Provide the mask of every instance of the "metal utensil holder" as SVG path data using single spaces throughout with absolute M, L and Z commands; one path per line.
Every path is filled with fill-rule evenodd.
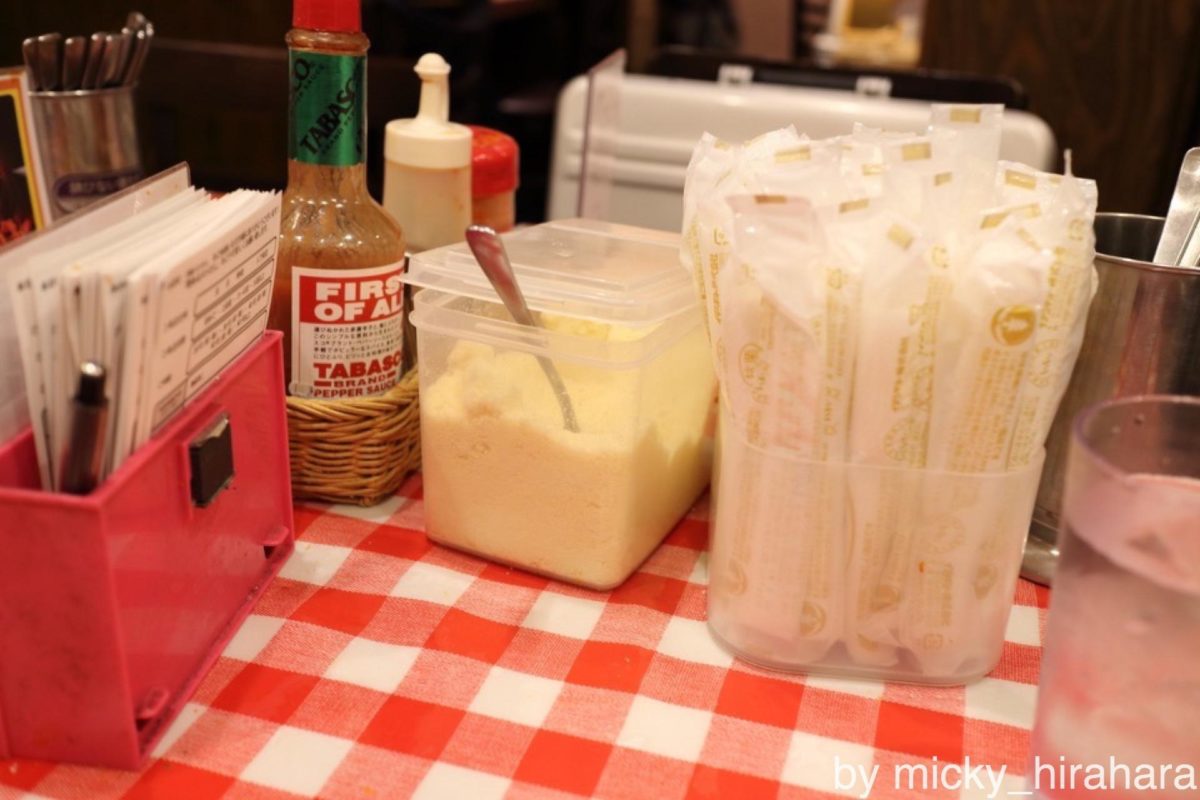
M 137 182 L 143 175 L 138 141 L 133 85 L 105 89 L 31 93 L 34 122 L 41 147 L 42 165 L 49 193 L 52 219 L 59 218 Z
M 1061 523 L 1062 495 L 1072 420 L 1085 407 L 1110 398 L 1146 394 L 1200 395 L 1200 269 L 1159 265 L 1151 263 L 1164 222 L 1164 218 L 1126 214 L 1098 213 L 1095 223 L 1098 289 L 1090 307 L 1082 349 L 1046 443 L 1047 454 L 1022 567 L 1022 576 L 1049 586 L 1057 560 L 1057 536 Z

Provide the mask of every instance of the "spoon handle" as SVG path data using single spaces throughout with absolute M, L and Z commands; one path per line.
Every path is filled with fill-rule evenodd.
M 486 226 L 472 225 L 466 230 L 466 242 L 503 303 L 518 324 L 534 328 L 540 327 L 517 284 L 516 277 L 501 240 L 494 230 Z M 567 389 L 551 359 L 538 354 L 537 359 L 550 384 L 559 403 L 565 426 L 570 432 L 579 432 L 579 427 Z
M 86 54 L 87 38 L 80 36 L 74 36 L 65 38 L 63 48 L 62 90 L 73 91 L 81 88 Z
M 517 285 L 515 274 L 505 251 L 501 240 L 494 230 L 485 226 L 473 225 L 467 229 L 466 236 L 467 243 L 481 265 L 500 298 L 517 323 L 537 328 L 537 323 Z
M 536 357 L 552 388 L 558 400 L 566 429 L 571 432 L 579 432 L 579 425 L 566 387 L 559 373 L 553 363 L 548 357 L 540 355 Z
M 101 32 L 96 32 L 91 35 L 87 52 L 83 75 L 80 88 L 85 90 L 98 88 L 104 60 L 104 52 L 107 42 L 105 34 Z
M 23 55 L 27 70 L 31 91 L 41 91 L 41 85 L 40 81 L 41 73 L 37 41 L 36 37 L 29 37 L 22 42 Z
M 41 91 L 58 91 L 61 87 L 62 37 L 61 33 L 50 33 L 37 36 L 38 60 L 40 73 L 39 82 Z
M 1190 242 L 1194 239 L 1200 210 L 1200 146 L 1187 151 L 1182 162 L 1171 203 L 1153 259 L 1153 263 L 1163 265 L 1188 265 L 1184 262 Z

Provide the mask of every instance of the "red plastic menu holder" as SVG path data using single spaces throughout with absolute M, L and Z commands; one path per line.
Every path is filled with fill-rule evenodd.
M 64 761 L 130 769 L 137 769 L 211 666 L 294 547 L 280 335 L 269 331 L 88 497 L 41 492 L 32 432 L 0 445 L 0 756 Z

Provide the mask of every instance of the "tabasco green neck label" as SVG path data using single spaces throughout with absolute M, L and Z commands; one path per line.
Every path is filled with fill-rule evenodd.
M 289 130 L 289 157 L 308 164 L 331 166 L 350 166 L 363 163 L 365 159 L 365 56 L 333 55 L 293 49 L 289 54 L 291 88 Z

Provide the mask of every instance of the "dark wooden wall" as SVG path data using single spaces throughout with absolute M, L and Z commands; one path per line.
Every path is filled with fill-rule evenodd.
M 20 64 L 20 40 L 27 36 L 57 30 L 65 36 L 120 29 L 129 11 L 136 8 L 154 22 L 159 34 L 171 37 L 231 43 L 266 45 L 281 45 L 284 34 L 290 26 L 291 0 L 104 0 L 0 0 L 0 64 Z
M 282 185 L 285 161 L 286 83 L 284 36 L 290 26 L 292 0 L 0 0 L 0 65 L 21 63 L 21 39 L 53 30 L 69 35 L 121 28 L 129 10 L 136 8 L 154 22 L 159 39 L 151 51 L 138 91 L 142 147 L 147 168 L 155 169 L 180 157 L 191 162 L 197 181 L 211 188 Z M 488 125 L 511 133 L 521 145 L 521 187 L 517 203 L 522 221 L 537 221 L 543 216 L 553 128 L 554 100 L 561 85 L 612 51 L 623 41 L 625 0 L 362 0 L 364 27 L 372 42 L 369 72 L 368 132 L 370 184 L 379 194 L 383 120 L 415 114 L 418 83 L 410 65 L 422 52 L 439 51 L 453 65 L 451 114 L 456 121 Z
M 1200 2 L 1187 0 L 928 0 L 922 61 L 925 66 L 1011 76 L 1023 83 L 1030 96 L 1032 110 L 1047 121 L 1056 133 L 1061 148 L 1072 148 L 1076 173 L 1099 180 L 1101 209 L 1164 214 L 1183 152 L 1197 141 L 1197 102 L 1200 97 Z

